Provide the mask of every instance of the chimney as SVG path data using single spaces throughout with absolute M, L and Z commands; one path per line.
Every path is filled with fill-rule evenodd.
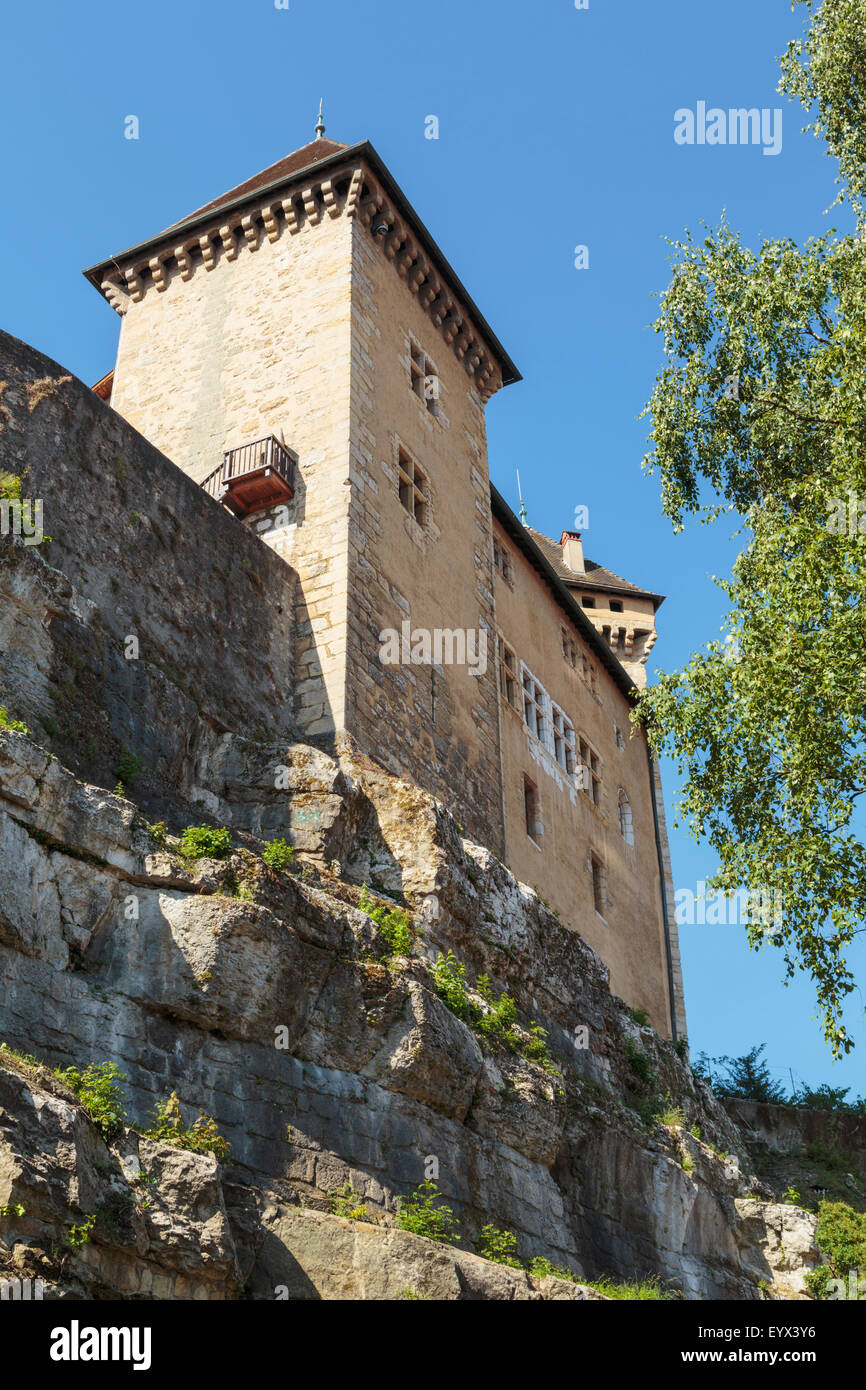
M 563 561 L 566 567 L 574 573 L 579 574 L 585 573 L 585 568 L 582 542 L 580 533 L 573 531 L 563 531 L 560 542 Z

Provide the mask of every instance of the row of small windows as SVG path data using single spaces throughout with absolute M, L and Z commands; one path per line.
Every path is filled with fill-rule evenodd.
M 497 640 L 500 691 L 503 699 L 522 715 L 526 727 L 553 755 L 557 763 L 568 776 L 576 779 L 580 788 L 599 810 L 602 804 L 601 761 L 594 748 L 583 736 L 577 737 L 571 722 L 523 662 L 519 665 L 513 650 L 500 635 Z M 618 794 L 618 814 L 620 831 L 627 844 L 634 845 L 634 834 L 631 807 L 626 792 L 620 787 Z M 621 750 L 625 750 L 625 740 L 618 725 L 613 725 L 617 746 Z
M 596 598 L 588 595 L 581 595 L 581 603 L 584 608 L 593 609 L 597 607 Z M 609 599 L 609 607 L 611 612 L 619 613 L 623 613 L 623 602 L 619 600 Z M 600 600 L 597 606 L 601 607 Z
M 537 786 L 525 773 L 523 777 L 524 789 L 524 804 L 527 834 L 537 842 L 543 837 L 543 823 L 541 819 L 539 794 Z M 631 805 L 624 789 L 620 788 L 618 794 L 618 820 L 620 832 L 627 845 L 634 846 L 634 829 Z
M 553 755 L 557 763 L 569 777 L 578 777 L 580 787 L 598 807 L 602 802 L 600 759 L 586 739 L 577 737 L 572 723 L 524 663 L 519 664 L 514 650 L 499 636 L 497 640 L 500 692 L 507 703 L 520 712 L 528 729 Z

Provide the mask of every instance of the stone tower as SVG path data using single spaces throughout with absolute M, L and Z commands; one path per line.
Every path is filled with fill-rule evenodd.
M 349 731 L 393 770 L 410 773 L 442 793 L 498 849 L 502 838 L 494 662 L 481 677 L 461 668 L 382 667 L 377 634 L 407 622 L 428 629 L 494 629 L 489 566 L 491 531 L 484 406 L 501 385 L 520 379 L 515 367 L 369 142 L 347 147 L 322 136 L 156 236 L 85 272 L 123 318 L 110 404 L 198 482 L 219 468 L 225 453 L 273 435 L 295 462 L 291 498 L 249 520 L 297 571 L 301 593 L 294 716 L 300 734 L 311 739 Z

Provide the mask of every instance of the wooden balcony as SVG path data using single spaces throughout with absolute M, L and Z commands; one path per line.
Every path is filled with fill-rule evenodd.
M 273 436 L 269 436 L 225 452 L 223 463 L 202 481 L 201 487 L 241 518 L 292 499 L 294 495 L 294 473 L 297 457 Z

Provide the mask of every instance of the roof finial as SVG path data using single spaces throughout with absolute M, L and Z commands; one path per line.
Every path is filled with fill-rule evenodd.
M 325 126 L 323 118 L 323 100 L 320 101 L 320 105 L 317 124 L 315 128 L 316 132 L 316 138 L 321 139 L 325 133 Z
M 519 515 L 522 524 L 526 527 L 528 523 L 526 507 L 522 495 L 519 475 L 519 471 L 517 471 L 517 479 L 518 493 L 520 500 L 520 508 Z

